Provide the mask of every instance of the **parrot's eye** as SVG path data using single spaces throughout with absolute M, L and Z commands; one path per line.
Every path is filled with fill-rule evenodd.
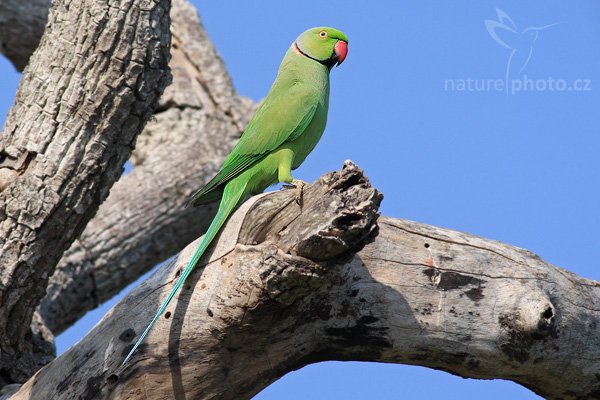
M 327 37 L 327 32 L 325 31 L 321 31 L 319 34 L 320 37 L 323 38 Z

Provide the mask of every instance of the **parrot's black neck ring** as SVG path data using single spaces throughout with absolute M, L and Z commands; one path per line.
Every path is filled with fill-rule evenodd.
M 337 61 L 337 57 L 335 54 L 330 58 L 325 60 L 321 60 L 316 58 L 301 50 L 296 42 L 294 42 L 294 47 L 299 53 L 308 58 L 318 62 L 319 63 L 325 66 L 330 70 L 331 70 L 334 65 L 335 65 Z

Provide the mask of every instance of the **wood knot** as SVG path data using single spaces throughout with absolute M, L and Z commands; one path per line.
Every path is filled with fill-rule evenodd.
M 382 194 L 372 187 L 368 179 L 357 165 L 350 161 L 346 161 L 341 170 L 326 174 L 305 188 L 302 207 L 293 201 L 294 194 L 287 191 L 274 193 L 262 197 L 253 204 L 245 219 L 238 238 L 239 243 L 256 245 L 262 243 L 271 239 L 278 249 L 288 254 L 297 255 L 315 261 L 330 260 L 350 251 L 358 250 L 370 235 L 376 230 L 379 206 L 383 198 Z
M 556 312 L 554 306 L 547 300 L 540 299 L 534 302 L 528 301 L 521 304 L 520 310 L 513 312 L 500 314 L 498 321 L 502 330 L 505 334 L 503 339 L 500 342 L 500 348 L 510 359 L 523 363 L 529 360 L 532 349 L 537 342 L 545 342 L 548 337 L 557 338 L 556 322 Z
M 376 230 L 376 222 L 379 215 L 378 211 L 383 195 L 372 186 L 362 170 L 351 161 L 346 161 L 341 170 L 325 175 L 316 182 L 315 186 L 322 185 L 323 195 L 319 194 L 319 201 L 314 211 L 317 216 L 321 217 L 320 223 L 315 220 L 313 225 L 314 229 L 299 239 L 298 243 L 293 246 L 293 252 L 298 255 L 316 261 L 332 259 L 351 250 L 356 249 Z

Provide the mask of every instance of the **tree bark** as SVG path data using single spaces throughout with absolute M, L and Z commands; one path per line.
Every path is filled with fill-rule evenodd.
M 132 161 L 135 167 L 132 173 L 121 178 L 112 189 L 111 193 L 80 236 L 63 256 L 48 284 L 47 293 L 38 310 L 40 316 L 38 329 L 58 335 L 89 311 L 116 294 L 147 270 L 176 253 L 205 230 L 215 211 L 214 206 L 183 209 L 185 199 L 212 177 L 241 134 L 255 107 L 254 103 L 247 98 L 237 95 L 222 61 L 207 35 L 193 6 L 185 0 L 173 0 L 171 9 L 172 41 L 170 66 L 173 74 L 173 82 L 162 96 L 153 118 L 138 138 Z M 12 29 L 23 37 L 23 45 L 32 51 L 39 38 L 26 34 L 29 29 L 42 34 L 47 11 L 42 7 L 33 7 L 36 0 L 6 0 L 6 10 L 14 10 L 3 18 L 14 18 L 15 11 L 26 9 L 33 14 L 30 18 L 35 27 L 16 22 Z M 0 42 L 10 40 L 0 28 Z
M 169 1 L 131 0 L 112 2 L 58 0 L 53 3 L 45 33 L 22 78 L 15 103 L 8 115 L 0 144 L 0 384 L 24 381 L 53 355 L 47 345 L 47 336 L 30 329 L 33 313 L 45 293 L 48 280 L 63 253 L 81 232 L 122 172 L 125 161 L 129 158 L 137 135 L 147 121 L 163 90 L 171 80 L 168 65 L 170 38 Z
M 126 286 L 152 267 L 176 253 L 204 232 L 216 210 L 214 206 L 185 209 L 186 199 L 213 176 L 241 134 L 255 106 L 251 101 L 236 94 L 223 63 L 208 38 L 193 7 L 187 1 L 174 0 L 172 7 L 172 58 L 170 64 L 173 75 L 173 84 L 168 87 L 152 120 L 138 139 L 132 160 L 134 167 L 131 173 L 121 178 L 114 186 L 109 197 L 78 239 L 64 255 L 49 283 L 47 295 L 41 303 L 40 311 L 44 321 L 54 334 L 58 334 L 70 326 L 87 312 L 118 293 Z
M 282 375 L 311 363 L 328 360 L 359 360 L 423 365 L 471 378 L 500 378 L 513 380 L 548 398 L 594 398 L 599 393 L 600 339 L 596 333 L 600 306 L 600 285 L 550 265 L 528 251 L 466 234 L 393 218 L 376 218 L 381 197 L 356 166 L 348 162 L 341 171 L 326 175 L 306 190 L 302 209 L 293 202 L 293 193 L 284 191 L 253 198 L 232 215 L 219 239 L 128 365 L 119 366 L 187 262 L 199 242 L 192 243 L 174 260 L 122 300 L 84 339 L 29 380 L 12 399 L 38 398 L 42 394 L 52 399 L 151 398 L 248 399 Z

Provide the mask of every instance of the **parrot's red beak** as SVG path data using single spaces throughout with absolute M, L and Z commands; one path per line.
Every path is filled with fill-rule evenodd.
M 347 55 L 348 49 L 348 44 L 344 41 L 340 40 L 335 44 L 334 48 L 334 52 L 337 58 L 337 64 L 338 66 L 343 63 Z

